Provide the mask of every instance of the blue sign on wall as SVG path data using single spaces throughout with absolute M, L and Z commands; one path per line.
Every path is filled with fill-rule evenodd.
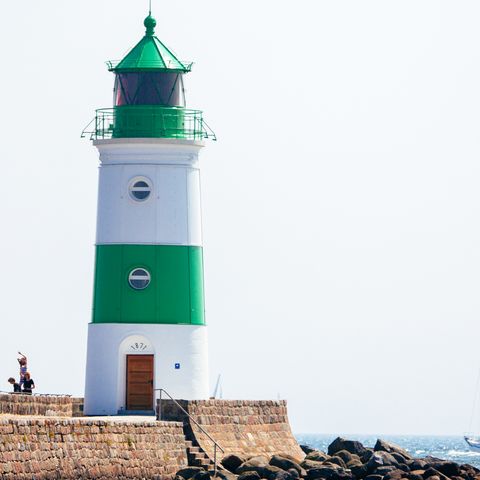
M 175 363 L 175 369 L 178 370 L 179 370 L 181 366 L 180 363 Z

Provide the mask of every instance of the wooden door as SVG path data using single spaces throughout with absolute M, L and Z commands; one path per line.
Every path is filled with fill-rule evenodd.
M 153 410 L 153 395 L 154 355 L 127 355 L 126 404 L 127 410 Z

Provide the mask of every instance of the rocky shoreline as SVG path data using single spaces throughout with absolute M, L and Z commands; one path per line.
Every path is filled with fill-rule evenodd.
M 247 458 L 235 455 L 228 455 L 222 461 L 218 476 L 226 480 L 397 480 L 480 480 L 480 470 L 470 464 L 461 464 L 429 456 L 420 458 L 416 458 L 397 445 L 378 439 L 373 449 L 366 447 L 359 442 L 338 437 L 330 444 L 326 453 L 306 446 L 301 446 L 307 457 L 302 461 L 286 456 L 275 455 L 270 458 L 262 456 Z M 213 473 L 199 467 L 187 467 L 177 472 L 176 480 L 208 480 Z

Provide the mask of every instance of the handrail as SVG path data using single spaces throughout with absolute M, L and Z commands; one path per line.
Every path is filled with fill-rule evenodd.
M 210 435 L 181 405 L 178 401 L 173 398 L 165 389 L 155 389 L 154 391 L 160 393 L 159 398 L 158 408 L 157 415 L 157 420 L 160 421 L 162 416 L 162 410 L 161 406 L 162 402 L 162 392 L 166 394 L 174 403 L 190 420 L 194 422 L 197 427 L 205 434 L 214 445 L 214 477 L 218 476 L 217 475 L 217 456 L 216 452 L 218 447 L 223 454 L 225 451 Z

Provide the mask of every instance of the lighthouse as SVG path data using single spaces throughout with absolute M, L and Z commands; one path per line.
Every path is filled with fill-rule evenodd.
M 155 34 L 156 22 L 150 13 L 144 22 L 145 34 L 121 61 L 107 63 L 109 70 L 115 75 L 113 108 L 98 109 L 89 132 L 100 158 L 93 310 L 88 336 L 85 400 L 84 410 L 86 415 L 114 415 L 124 412 L 150 412 L 154 410 L 155 390 L 162 388 L 175 398 L 188 400 L 209 398 L 207 331 L 205 320 L 199 154 L 207 138 L 216 138 L 203 119 L 202 112 L 186 108 L 184 78 L 190 72 L 192 64 L 179 59 Z

